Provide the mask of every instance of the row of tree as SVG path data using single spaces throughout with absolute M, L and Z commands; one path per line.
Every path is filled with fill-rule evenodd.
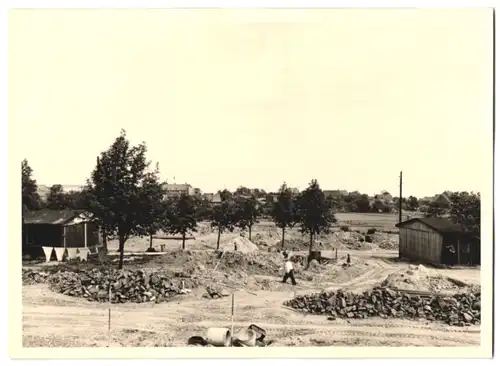
M 232 232 L 237 227 L 247 230 L 251 240 L 252 229 L 262 212 L 262 207 L 259 203 L 255 194 L 247 196 L 240 192 L 232 193 L 226 190 L 221 192 L 221 204 L 211 205 L 198 197 L 184 194 L 167 198 L 163 183 L 159 180 L 159 168 L 150 169 L 150 163 L 146 158 L 147 149 L 145 143 L 132 147 L 123 130 L 120 135 L 106 151 L 102 152 L 97 159 L 95 167 L 81 192 L 64 193 L 61 186 L 52 186 L 47 199 L 46 207 L 54 209 L 74 208 L 83 209 L 89 213 L 91 218 L 100 228 L 105 244 L 108 238 L 117 238 L 119 243 L 119 268 L 123 267 L 123 255 L 126 242 L 132 236 L 149 236 L 151 245 L 153 235 L 160 230 L 168 233 L 181 235 L 183 248 L 188 233 L 197 231 L 197 222 L 208 219 L 213 227 L 218 231 L 217 249 L 219 249 L 221 233 L 228 231 Z M 317 181 L 313 180 L 308 188 L 294 198 L 285 183 L 281 188 L 279 196 L 272 209 L 272 215 L 277 225 L 283 229 L 300 223 L 301 231 L 310 235 L 312 251 L 313 235 L 326 232 L 335 221 L 333 210 L 333 201 L 326 198 Z M 25 159 L 22 163 L 22 196 L 23 212 L 42 208 L 42 201 L 37 192 L 37 185 L 27 161 Z
M 168 233 L 182 235 L 184 249 L 187 233 L 197 232 L 197 222 L 208 220 L 218 233 L 217 249 L 219 249 L 221 233 L 231 232 L 237 227 L 248 231 L 251 240 L 252 227 L 257 223 L 265 207 L 259 204 L 258 198 L 264 192 L 254 190 L 249 192 L 242 188 L 233 193 L 226 190 L 220 192 L 221 202 L 215 206 L 197 196 L 182 195 L 166 198 L 163 182 L 160 181 L 158 165 L 152 170 L 146 157 L 147 150 L 145 142 L 132 147 L 123 130 L 110 147 L 97 158 L 95 167 L 81 192 L 64 193 L 61 186 L 52 186 L 45 204 L 47 208 L 58 209 L 70 208 L 83 209 L 90 213 L 90 218 L 100 227 L 105 246 L 108 238 L 118 238 L 120 252 L 119 269 L 123 266 L 124 247 L 128 239 L 133 236 L 149 236 L 151 248 L 153 235 L 160 230 Z M 282 231 L 282 239 L 284 244 L 286 229 L 297 226 L 302 233 L 309 236 L 310 251 L 313 250 L 314 236 L 323 233 L 328 233 L 331 227 L 336 221 L 334 211 L 339 204 L 338 200 L 325 194 L 316 180 L 312 180 L 307 189 L 296 194 L 284 183 L 279 190 L 277 200 L 273 199 L 267 213 Z M 478 231 L 480 218 L 479 196 L 474 194 L 456 193 L 453 199 L 453 207 L 450 214 L 453 220 L 462 224 L 470 231 Z M 27 161 L 22 161 L 22 196 L 23 212 L 41 208 L 43 204 L 37 192 L 37 185 Z M 366 204 L 366 195 L 362 195 L 353 203 L 359 207 Z M 438 216 L 439 212 L 431 212 L 430 215 Z

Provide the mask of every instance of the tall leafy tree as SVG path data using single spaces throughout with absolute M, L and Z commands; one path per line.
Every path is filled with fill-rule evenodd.
M 407 201 L 407 206 L 408 210 L 413 211 L 414 211 L 418 210 L 419 204 L 418 199 L 414 196 L 409 196 L 409 197 Z
M 36 180 L 33 177 L 33 169 L 29 166 L 28 162 L 25 158 L 22 162 L 22 204 L 23 212 L 27 210 L 29 211 L 33 210 L 37 210 L 42 207 L 42 203 L 41 198 L 37 191 L 38 188 Z
M 221 234 L 226 231 L 232 232 L 234 230 L 236 222 L 236 206 L 233 199 L 223 199 L 221 203 L 215 205 L 210 211 L 210 219 L 212 228 L 216 228 L 218 233 L 217 240 L 217 251 L 220 247 L 220 242 Z
M 481 204 L 480 199 L 480 194 L 472 192 L 454 192 L 450 198 L 451 202 L 450 219 L 461 226 L 464 232 L 471 234 L 476 237 L 480 237 L 480 221 L 481 215 L 480 208 Z
M 168 221 L 168 203 L 164 198 L 166 191 L 164 188 L 163 184 L 159 184 L 158 178 L 159 172 L 159 167 L 157 163 L 154 173 L 146 173 L 143 183 L 144 183 L 144 188 L 140 193 L 143 197 L 142 199 L 145 204 L 144 217 L 144 226 L 149 238 L 149 247 L 148 251 L 153 251 L 153 236 L 163 227 L 167 225 Z
M 251 240 L 251 236 L 252 230 L 253 225 L 259 222 L 258 217 L 260 212 L 259 207 L 259 203 L 255 197 L 251 196 L 252 197 L 240 197 L 237 199 L 236 214 L 236 221 L 238 226 L 242 229 L 248 229 L 249 233 L 249 240 Z
M 47 208 L 54 210 L 68 209 L 70 205 L 69 198 L 63 190 L 63 185 L 57 184 L 50 187 L 49 193 L 46 200 L 46 204 Z
M 322 233 L 329 233 L 332 225 L 337 222 L 331 203 L 325 196 L 318 183 L 317 180 L 312 180 L 308 188 L 301 192 L 297 198 L 296 203 L 296 209 L 297 221 L 300 225 L 301 229 L 300 229 L 303 234 L 309 234 L 310 238 L 310 245 L 309 252 L 312 252 L 313 248 L 313 237 Z
M 282 248 L 284 248 L 285 242 L 285 234 L 286 228 L 293 228 L 296 219 L 295 212 L 294 200 L 291 189 L 284 182 L 278 192 L 277 201 L 273 204 L 271 212 L 271 216 L 277 227 L 279 227 L 282 231 Z
M 119 270 L 123 267 L 124 250 L 126 241 L 133 235 L 148 235 L 147 229 L 148 225 L 147 216 L 151 206 L 151 200 L 158 199 L 152 192 L 157 190 L 156 186 L 161 184 L 157 172 L 148 173 L 150 162 L 146 160 L 147 147 L 144 143 L 132 147 L 126 135 L 126 131 L 122 130 L 119 136 L 107 150 L 101 153 L 91 177 L 87 182 L 86 191 L 88 199 L 88 211 L 92 214 L 92 218 L 104 231 L 103 236 L 116 235 L 119 242 Z
M 363 213 L 371 212 L 370 211 L 371 207 L 370 205 L 370 201 L 368 195 L 364 194 L 361 195 L 355 199 L 354 203 L 356 207 L 356 212 Z
M 165 228 L 165 230 L 173 234 L 182 234 L 182 249 L 185 249 L 186 234 L 189 232 L 197 232 L 197 213 L 196 200 L 192 195 L 182 194 L 178 196 L 171 197 L 169 201 L 168 222 Z
M 446 209 L 441 206 L 438 202 L 434 201 L 433 201 L 431 202 L 430 202 L 427 208 L 425 215 L 427 217 L 437 217 L 437 218 L 445 216 L 447 212 Z

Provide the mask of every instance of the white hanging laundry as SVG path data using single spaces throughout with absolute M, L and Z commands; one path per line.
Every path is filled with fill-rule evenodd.
M 57 260 L 60 262 L 63 260 L 64 254 L 66 250 L 66 248 L 62 247 L 55 247 L 54 249 L 56 253 Z
M 46 262 L 49 262 L 52 255 L 53 249 L 55 248 L 51 247 L 42 247 L 43 250 L 46 258 Z
M 91 251 L 87 248 L 79 248 L 79 254 L 80 260 L 85 261 L 89 260 L 88 259 L 88 256 L 90 252 Z
M 67 248 L 67 252 L 68 256 L 67 255 L 68 260 L 77 258 L 79 257 L 78 252 L 78 248 Z

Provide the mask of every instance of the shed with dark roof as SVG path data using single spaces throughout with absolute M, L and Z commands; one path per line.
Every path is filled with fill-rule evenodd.
M 463 231 L 460 225 L 456 224 L 444 218 L 420 217 L 404 221 L 396 225 L 399 229 L 399 257 L 403 258 L 437 264 L 460 265 L 476 265 L 480 264 L 480 240 L 472 237 Z
M 25 212 L 23 215 L 22 240 L 22 249 L 23 255 L 27 255 L 33 257 L 43 256 L 43 252 L 42 247 L 65 248 L 88 248 L 98 246 L 100 242 L 98 227 L 89 220 L 89 215 L 83 211 L 79 210 L 56 210 L 42 209 L 44 210 Z

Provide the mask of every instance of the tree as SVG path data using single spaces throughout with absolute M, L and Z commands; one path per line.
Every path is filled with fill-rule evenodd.
M 284 248 L 285 242 L 285 231 L 287 227 L 290 228 L 294 227 L 296 217 L 295 216 L 294 200 L 292 195 L 292 191 L 287 186 L 285 182 L 279 189 L 278 195 L 277 202 L 274 202 L 271 212 L 271 216 L 277 227 L 281 228 L 282 232 L 282 248 Z
M 370 206 L 370 201 L 368 195 L 364 194 L 362 194 L 354 201 L 356 208 L 356 212 L 363 213 L 371 212 L 370 211 L 371 207 Z
M 237 199 L 236 210 L 236 221 L 238 226 L 242 229 L 248 228 L 249 232 L 249 240 L 251 240 L 251 236 L 252 228 L 254 224 L 259 222 L 258 217 L 260 212 L 259 207 L 259 203 L 255 197 L 251 196 L 252 197 L 240 197 Z
M 300 231 L 304 234 L 306 233 L 310 235 L 310 245 L 309 252 L 312 252 L 313 248 L 313 236 L 322 233 L 329 233 L 331 225 L 337 222 L 331 204 L 326 198 L 317 181 L 318 180 L 312 180 L 308 188 L 301 192 L 297 198 L 296 207 L 297 220 L 301 227 Z
M 456 192 L 450 196 L 451 204 L 450 219 L 461 226 L 464 232 L 472 235 L 476 237 L 480 237 L 480 218 L 481 214 L 480 209 L 480 193 Z
M 241 186 L 237 188 L 234 193 L 235 196 L 251 196 L 252 194 L 252 190 L 246 187 Z
M 25 158 L 22 162 L 22 211 L 30 210 L 37 210 L 41 208 L 42 204 L 41 198 L 37 191 L 38 187 L 36 181 L 32 176 L 33 172 L 32 168 L 29 166 L 28 162 Z
M 168 222 L 165 228 L 167 231 L 173 234 L 182 234 L 182 249 L 185 250 L 185 244 L 186 234 L 189 232 L 197 232 L 197 212 L 196 201 L 194 197 L 186 194 L 181 194 L 181 195 L 172 197 L 169 201 Z
M 443 208 L 438 202 L 434 201 L 432 201 L 427 208 L 425 215 L 427 217 L 438 217 L 436 218 L 443 217 L 446 213 L 446 209 Z
M 211 228 L 217 228 L 218 232 L 217 243 L 217 250 L 219 250 L 220 244 L 220 240 L 221 234 L 225 231 L 233 232 L 235 225 L 235 213 L 236 209 L 234 201 L 231 199 L 223 199 L 221 203 L 214 206 L 210 212 Z
M 408 210 L 413 211 L 417 211 L 419 206 L 419 204 L 418 200 L 415 196 L 411 196 L 408 198 L 407 205 Z
M 67 206 L 69 206 L 69 202 L 68 198 L 63 190 L 62 185 L 58 184 L 54 184 L 56 185 L 51 186 L 47 198 L 46 203 L 46 207 L 53 210 L 58 210 L 72 208 Z
M 168 223 L 168 203 L 164 198 L 166 191 L 163 185 L 158 183 L 159 168 L 158 163 L 155 170 L 153 173 L 148 173 L 144 176 L 143 185 L 144 189 L 140 193 L 143 197 L 141 198 L 145 204 L 144 211 L 144 227 L 149 237 L 149 247 L 148 251 L 153 251 L 153 235 Z
M 98 157 L 96 166 L 87 182 L 86 193 L 88 200 L 88 210 L 91 214 L 91 218 L 101 227 L 105 241 L 108 235 L 118 236 L 120 254 L 118 268 L 122 269 L 125 243 L 133 235 L 146 235 L 148 231 L 148 213 L 152 204 L 150 201 L 158 198 L 152 192 L 157 190 L 160 184 L 157 171 L 150 173 L 146 172 L 151 162 L 146 160 L 147 149 L 145 143 L 132 147 L 123 129 L 111 146 Z

